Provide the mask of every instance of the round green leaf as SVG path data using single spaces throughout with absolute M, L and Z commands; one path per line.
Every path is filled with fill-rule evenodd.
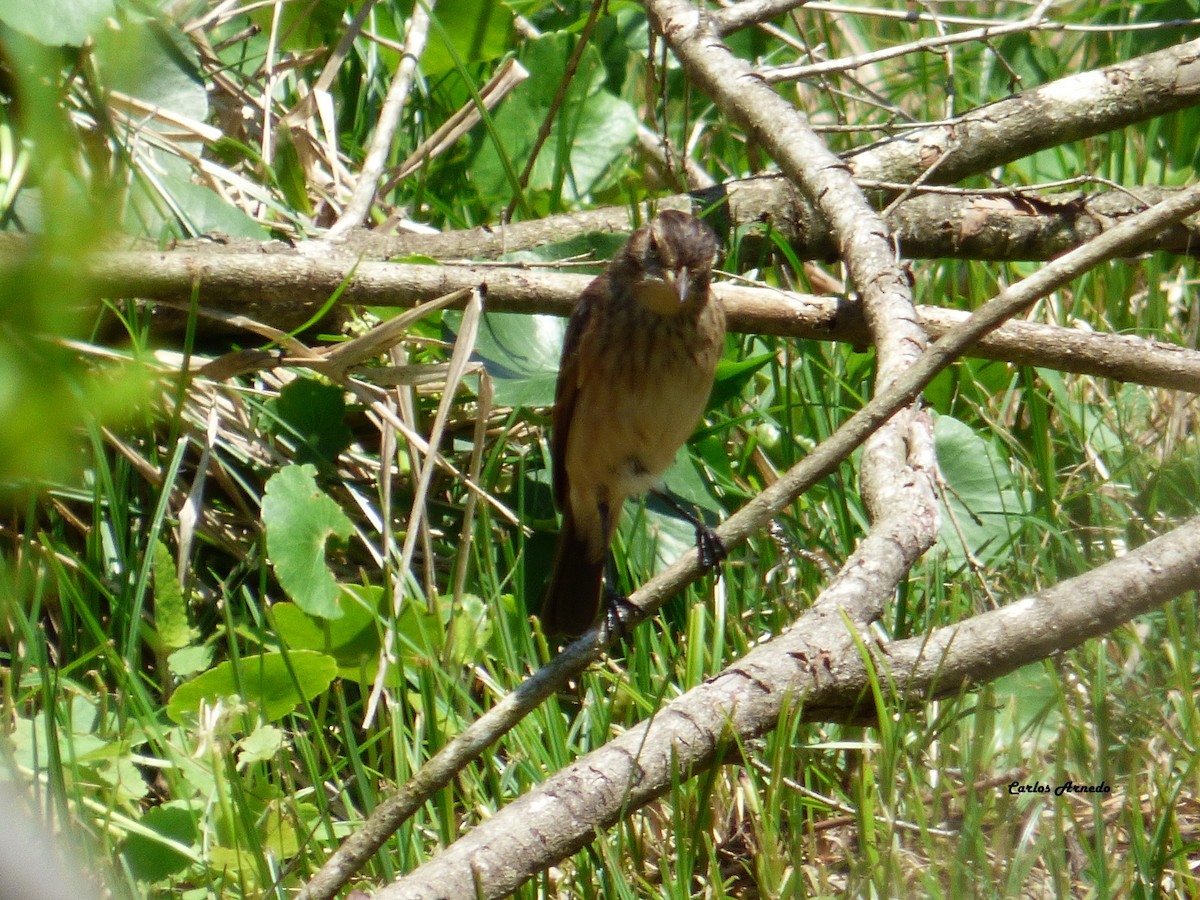
M 476 341 L 475 356 L 482 361 L 494 380 L 494 401 L 499 406 L 527 407 L 550 406 L 553 402 L 566 320 L 555 316 L 490 313 L 483 316 Z M 443 320 L 450 331 L 456 332 L 462 315 L 448 312 Z
M 328 619 L 340 618 L 343 614 L 338 604 L 339 587 L 325 562 L 325 543 L 332 536 L 346 540 L 353 532 L 352 523 L 333 500 L 318 488 L 315 479 L 316 469 L 311 465 L 291 465 L 282 469 L 268 480 L 262 506 L 262 517 L 266 531 L 268 557 L 284 590 L 306 612 Z
M 283 433 L 298 441 L 296 458 L 299 463 L 333 464 L 340 453 L 348 447 L 352 439 L 351 431 L 345 422 L 345 403 L 343 391 L 340 387 L 310 378 L 298 378 L 284 387 L 279 396 L 271 405 L 279 420 L 273 424 L 277 433 Z

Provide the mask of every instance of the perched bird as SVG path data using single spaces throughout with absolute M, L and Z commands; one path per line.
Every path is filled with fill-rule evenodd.
M 608 550 L 625 500 L 653 487 L 697 425 L 708 397 L 724 344 L 725 312 L 709 290 L 717 240 L 706 224 L 681 211 L 666 210 L 633 234 L 604 271 L 584 291 L 567 325 L 557 384 L 551 436 L 553 492 L 563 518 L 551 579 L 539 618 L 548 634 L 579 635 L 595 622 L 600 610 L 602 581 Z M 712 566 L 724 553 L 719 550 L 707 563 Z

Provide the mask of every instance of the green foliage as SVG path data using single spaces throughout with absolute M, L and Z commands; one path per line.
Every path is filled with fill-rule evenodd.
M 508 5 L 498 0 L 460 0 L 434 8 L 434 14 L 441 27 L 433 30 L 421 60 L 422 70 L 427 76 L 436 76 L 453 70 L 458 63 L 474 63 L 484 60 L 493 60 L 504 56 L 512 46 L 512 13 Z
M 114 0 L 12 0 L 0 8 L 0 21 L 9 27 L 27 35 L 43 45 L 50 47 L 66 46 L 78 47 L 99 30 L 105 19 L 115 13 Z
M 476 354 L 485 365 L 495 384 L 495 403 L 505 406 L 542 407 L 553 405 L 558 366 L 566 325 L 564 319 L 553 316 L 488 313 L 483 316 L 476 342 Z M 450 334 L 456 334 L 461 320 L 461 315 L 448 313 L 443 320 Z
M 165 544 L 159 540 L 153 547 L 153 563 L 155 598 L 155 625 L 159 636 L 166 646 L 176 650 L 188 646 L 199 634 L 189 626 L 186 602 L 177 578 L 174 560 Z
M 317 486 L 315 479 L 316 469 L 310 465 L 289 465 L 268 479 L 262 505 L 262 517 L 266 533 L 268 557 L 283 588 L 304 611 L 329 619 L 337 619 L 344 614 L 338 604 L 339 588 L 325 561 L 325 546 L 328 539 L 334 537 L 344 540 L 353 534 L 353 524 L 337 504 Z
M 237 661 L 226 661 L 177 687 L 166 709 L 172 720 L 180 724 L 191 721 L 202 715 L 202 706 L 214 708 L 222 701 L 244 702 L 265 721 L 277 721 L 290 712 L 299 704 L 317 697 L 329 687 L 336 675 L 336 663 L 332 658 L 316 651 L 297 650 L 287 654 L 273 653 L 243 657 Z
M 994 564 L 1010 554 L 1012 544 L 1021 538 L 1029 500 L 1016 487 L 1013 472 L 999 451 L 964 424 L 948 416 L 938 416 L 934 431 L 936 454 L 945 489 L 942 498 L 942 527 L 938 542 L 946 551 L 948 568 L 952 571 L 969 560 Z
M 342 388 L 309 378 L 297 378 L 282 389 L 278 397 L 267 405 L 276 418 L 268 426 L 274 431 L 295 441 L 297 445 L 295 458 L 298 463 L 327 467 L 335 464 L 338 457 L 352 442 L 352 434 L 345 422 L 346 410 Z
M 453 398 L 429 489 L 416 495 L 425 436 L 443 395 L 436 378 L 462 328 L 458 313 L 433 314 L 415 325 L 402 350 L 421 376 L 372 406 L 375 389 L 260 371 L 218 384 L 197 373 L 199 361 L 259 338 L 153 334 L 140 306 L 95 301 L 82 260 L 93 247 L 208 233 L 300 239 L 330 222 L 363 158 L 398 63 L 409 4 L 376 5 L 323 94 L 313 88 L 358 7 L 335 2 L 224 9 L 201 23 L 172 19 L 218 8 L 13 0 L 0 4 L 0 227 L 22 239 L 0 248 L 0 472 L 5 502 L 0 538 L 0 777 L 35 789 L 66 832 L 83 832 L 94 871 L 115 896 L 254 897 L 293 892 L 381 800 L 541 663 L 551 650 L 530 621 L 550 566 L 556 525 L 549 493 L 545 431 L 564 326 L 560 319 L 487 313 L 474 348 L 495 389 L 489 414 L 477 372 Z M 873 727 L 806 724 L 796 707 L 773 733 L 729 750 L 730 764 L 684 781 L 517 896 L 664 897 L 942 896 L 979 894 L 1196 895 L 1190 821 L 1196 798 L 1198 606 L 1187 596 L 1082 649 L 929 705 L 897 695 L 885 667 L 872 676 Z M 942 539 L 886 609 L 883 632 L 916 636 L 1091 568 L 1194 514 L 1200 485 L 1194 401 L 1167 391 L 966 359 L 927 390 L 944 482 Z M 635 126 L 644 123 L 719 179 L 764 171 L 768 161 L 651 42 L 641 3 L 610 0 L 551 119 L 591 2 L 444 0 L 389 160 L 396 163 L 477 95 L 506 58 L 520 59 L 532 76 L 468 133 L 389 189 L 374 212 L 446 228 L 492 222 L 515 200 L 523 215 L 640 202 L 676 190 L 677 170 L 634 153 Z M 374 887 L 409 869 L 557 769 L 647 718 L 796 619 L 856 547 L 867 525 L 853 458 L 783 512 L 715 576 L 697 582 L 574 683 L 534 711 L 407 822 L 360 876 Z M 1022 33 L 884 60 L 787 88 L 836 148 L 856 147 L 1068 73 L 1128 58 L 1179 39 L 1179 29 L 1093 30 L 1196 14 L 1194 3 L 1055 5 L 1055 21 L 1088 29 Z M 872 391 L 872 355 L 826 342 L 731 334 L 704 423 L 664 479 L 672 496 L 711 522 L 737 509 L 846 421 Z M 1043 320 L 1196 345 L 1189 301 L 1195 263 L 1165 256 L 1108 265 L 1041 304 Z M 1025 158 L 967 184 L 1021 183 L 1091 173 L 1124 185 L 1185 183 L 1195 174 L 1198 114 L 1191 110 Z M 897 6 L 903 18 L 802 8 L 774 24 L 831 60 L 967 27 Z M 626 506 L 614 547 L 618 587 L 634 588 L 694 543 L 692 526 L 656 498 Z M 940 260 L 912 264 L 918 301 L 972 309 L 1035 267 Z M 778 240 L 753 257 L 732 234 L 727 269 L 781 287 L 805 284 L 801 260 Z M 608 258 L 623 236 L 588 234 L 515 256 L 523 262 Z M 1011 780 L 1070 780 L 1113 785 L 1104 803 L 1008 792 Z M 774 35 L 751 30 L 726 37 L 739 54 L 764 64 L 793 61 L 798 51 Z M 414 504 L 424 513 L 411 567 L 398 567 Z M 551 128 L 525 186 L 516 185 L 546 119 Z M 955 15 L 1017 16 L 1025 10 L 961 8 Z M 111 97 L 114 89 L 143 103 L 132 113 Z
M 588 46 L 553 119 L 547 150 L 537 157 L 528 182 L 529 189 L 567 200 L 581 199 L 611 184 L 613 168 L 636 136 L 637 117 L 630 105 L 605 89 L 606 74 L 598 51 Z M 526 164 L 539 129 L 552 110 L 573 40 L 566 33 L 554 33 L 526 43 L 517 57 L 532 75 L 512 93 L 503 117 L 496 122 L 497 139 L 483 144 L 471 168 L 482 197 L 493 202 L 509 195 L 509 169 L 521 170 Z

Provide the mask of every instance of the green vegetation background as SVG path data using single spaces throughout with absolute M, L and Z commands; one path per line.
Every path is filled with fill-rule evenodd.
M 311 87 L 354 11 L 332 1 L 251 8 L 197 22 L 217 5 L 16 0 L 0 12 L 0 223 L 32 240 L 0 265 L 0 772 L 33 790 L 38 810 L 77 846 L 92 876 L 118 896 L 287 897 L 381 798 L 551 652 L 529 622 L 554 544 L 544 437 L 562 323 L 490 315 L 476 349 L 496 380 L 484 445 L 475 447 L 479 376 L 455 396 L 443 451 L 464 472 L 478 451 L 479 484 L 529 528 L 515 527 L 486 502 L 465 519 L 469 490 L 439 470 L 424 506 L 429 533 L 412 574 L 395 570 L 414 484 L 407 453 L 381 459 L 380 428 L 357 399 L 307 373 L 249 375 L 215 387 L 179 378 L 187 363 L 260 338 L 159 337 L 142 305 L 90 299 L 83 255 L 139 237 L 163 243 L 200 234 L 302 238 L 328 222 L 308 147 L 283 128 L 266 156 L 255 98 L 271 93 L 274 117 Z M 886 728 L 785 725 L 745 750 L 745 761 L 678 787 L 521 892 L 524 897 L 722 897 L 927 894 L 1196 895 L 1196 604 L 1188 596 L 1101 640 L 951 701 L 886 708 Z M 1200 479 L 1192 397 L 994 362 L 964 361 L 929 387 L 946 490 L 943 539 L 891 605 L 881 628 L 896 637 L 918 634 L 1086 570 L 1195 512 Z M 679 187 L 633 148 L 639 122 L 662 131 L 719 179 L 756 173 L 767 163 L 653 45 L 639 4 L 607 3 L 529 179 L 519 178 L 591 8 L 583 2 L 461 0 L 441 3 L 392 157 L 396 163 L 473 96 L 505 58 L 516 56 L 532 76 L 464 138 L 382 198 L 380 206 L 445 230 L 493 222 L 513 203 L 522 219 L 607 204 L 633 205 Z M 853 460 L 802 499 L 713 579 L 694 586 L 569 691 L 538 709 L 407 823 L 359 877 L 369 887 L 410 869 L 513 797 L 717 671 L 796 618 L 866 527 Z M 871 358 L 843 345 L 733 334 L 706 421 L 669 476 L 672 489 L 713 517 L 734 509 L 834 429 L 870 393 Z M 900 122 L 935 120 L 1060 76 L 1132 57 L 1180 39 L 1178 28 L 1024 34 L 886 62 L 878 85 L 840 79 L 803 88 L 803 104 L 815 123 L 863 125 L 827 134 L 837 150 L 864 144 Z M 1194 263 L 1159 256 L 1105 266 L 1037 310 L 1044 320 L 1197 345 Z M 1200 116 L 1190 111 L 1021 160 L 998 174 L 1005 184 L 1031 184 L 1088 174 L 1123 184 L 1182 184 L 1194 176 Z M 357 171 L 397 62 L 408 5 L 381 3 L 329 88 L 342 164 Z M 935 28 L 867 15 L 809 12 L 784 32 L 835 57 L 932 35 Z M 616 544 L 619 579 L 635 586 L 691 541 L 691 529 L 652 504 L 628 512 Z M 916 301 L 974 307 L 1035 265 L 938 261 L 914 263 Z M 220 130 L 208 144 L 151 140 L 113 109 L 111 90 L 139 97 Z M 1066 2 L 1053 8 L 1058 22 L 1115 26 L 1198 16 L 1195 2 L 1100 5 Z M 432 312 L 404 343 L 410 363 L 444 363 L 461 318 Z M 778 283 L 805 282 L 793 258 L 744 259 L 735 233 L 722 268 Z M 1083 799 L 1008 793 L 1010 781 L 1108 783 L 1115 793 Z M 728 39 L 740 55 L 783 63 L 797 54 L 779 37 L 748 31 Z M 381 640 L 399 636 L 385 701 L 364 726 Z M 441 393 L 414 390 L 414 421 L 428 427 Z M 1024 6 L 962 3 L 959 14 L 1021 16 Z M 220 62 L 202 61 L 197 33 Z

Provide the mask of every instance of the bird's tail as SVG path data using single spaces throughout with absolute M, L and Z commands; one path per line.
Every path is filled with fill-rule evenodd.
M 583 633 L 594 623 L 600 610 L 604 555 L 594 562 L 587 537 L 579 531 L 568 507 L 564 515 L 551 577 L 540 615 L 543 631 L 548 634 L 560 634 L 574 637 Z

